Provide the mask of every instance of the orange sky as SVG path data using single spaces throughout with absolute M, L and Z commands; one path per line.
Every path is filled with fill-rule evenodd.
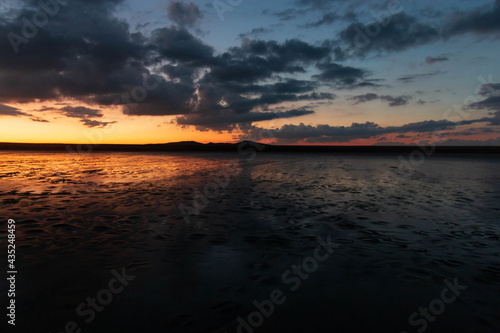
M 172 123 L 175 117 L 134 116 L 124 115 L 119 108 L 100 108 L 105 116 L 98 119 L 102 121 L 117 121 L 117 123 L 101 127 L 87 128 L 76 118 L 68 118 L 56 112 L 37 113 L 33 111 L 47 106 L 57 108 L 57 105 L 32 103 L 30 104 L 9 104 L 13 107 L 36 116 L 41 116 L 49 122 L 37 122 L 25 117 L 17 117 L 3 116 L 0 125 L 0 142 L 38 143 L 113 144 L 136 144 L 163 143 L 183 141 L 195 141 L 203 143 L 216 142 L 235 142 L 240 140 L 241 133 L 235 132 L 198 131 L 191 127 L 184 128 Z M 405 133 L 410 138 L 397 138 L 398 132 L 365 139 L 354 139 L 348 142 L 309 143 L 305 141 L 299 141 L 295 144 L 332 145 L 372 145 L 381 142 L 412 144 L 429 138 L 430 133 Z M 453 135 L 448 133 L 458 132 L 475 127 L 473 125 L 461 126 L 453 131 L 446 131 L 445 139 L 478 140 L 482 141 L 498 138 L 497 132 L 471 135 Z M 314 125 L 313 116 L 307 116 L 290 121 L 290 119 L 279 119 L 257 123 L 261 128 L 279 128 L 285 124 L 299 124 L 303 122 Z M 329 119 L 327 114 L 322 117 L 326 121 L 338 121 L 343 126 L 349 126 L 351 122 L 358 121 L 358 116 L 341 113 L 340 117 Z M 278 143 L 274 140 L 259 140 L 265 143 Z M 390 123 L 390 119 L 379 119 L 381 123 Z M 243 138 L 257 141 L 257 138 L 245 137 Z M 365 113 L 360 113 L 359 118 L 366 117 Z

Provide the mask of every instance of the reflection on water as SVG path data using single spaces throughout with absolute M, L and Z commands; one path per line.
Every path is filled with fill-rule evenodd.
M 457 277 L 469 286 L 457 302 L 449 305 L 444 313 L 428 327 L 427 332 L 497 332 L 500 328 L 500 242 L 500 180 L 498 159 L 474 157 L 432 157 L 407 178 L 396 180 L 388 176 L 398 165 L 397 156 L 260 154 L 251 162 L 236 154 L 165 154 L 105 153 L 89 154 L 27 153 L 0 153 L 0 184 L 1 216 L 17 220 L 19 279 L 19 321 L 21 329 L 39 331 L 62 331 L 67 321 L 76 320 L 86 332 L 213 332 L 236 332 L 235 319 L 256 310 L 252 301 L 268 299 L 271 290 L 287 288 L 281 277 L 284 272 L 310 255 L 317 245 L 317 237 L 331 236 L 341 247 L 268 319 L 259 331 L 365 332 L 379 326 L 385 331 L 417 331 L 408 324 L 408 316 L 438 296 L 443 287 L 443 279 Z M 89 326 L 75 314 L 76 305 L 106 286 L 112 269 L 122 269 L 138 277 Z M 236 160 L 238 167 L 229 184 L 205 203 L 191 225 L 186 224 L 178 208 L 178 204 L 194 205 L 193 189 L 203 190 L 214 174 L 228 168 Z M 2 293 L 8 287 L 3 280 L 0 285 Z M 0 235 L 5 238 L 5 220 Z
M 202 158 L 195 155 L 159 155 L 151 154 L 147 155 L 135 154 L 72 154 L 50 153 L 1 153 L 0 176 L 0 191 L 15 190 L 20 193 L 31 194 L 49 193 L 53 194 L 58 193 L 63 189 L 70 191 L 77 192 L 82 190 L 98 188 L 104 190 L 121 186 L 138 186 L 145 182 L 154 183 L 160 186 L 167 185 L 180 179 L 202 176 L 224 166 L 225 160 L 216 158 Z

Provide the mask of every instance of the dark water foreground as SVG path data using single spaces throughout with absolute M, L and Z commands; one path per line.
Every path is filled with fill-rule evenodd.
M 0 153 L 0 198 L 2 271 L 7 262 L 7 219 L 15 219 L 17 230 L 16 332 L 212 332 L 500 332 L 500 159 L 496 157 L 459 157 L 434 155 L 404 177 L 398 177 L 398 156 L 258 154 L 252 161 L 230 153 L 152 154 L 122 153 L 118 154 Z M 7 280 L 0 280 L 1 303 L 6 304 Z

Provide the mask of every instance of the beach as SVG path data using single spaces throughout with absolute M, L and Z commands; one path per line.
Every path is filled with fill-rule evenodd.
M 352 154 L 298 154 L 258 152 L 254 158 L 235 153 L 112 153 L 70 154 L 58 152 L 0 152 L 1 239 L 6 239 L 8 218 L 16 221 L 16 248 L 18 272 L 16 290 L 18 330 L 38 332 L 124 332 L 411 332 L 498 332 L 500 328 L 500 158 L 482 155 L 433 155 L 409 173 L 400 176 L 398 155 Z M 0 281 L 1 294 L 8 292 L 7 280 Z M 5 241 L 0 246 L 6 252 Z

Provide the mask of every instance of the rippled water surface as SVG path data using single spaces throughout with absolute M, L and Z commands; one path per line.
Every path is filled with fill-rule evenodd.
M 281 290 L 286 300 L 253 329 L 257 332 L 403 332 L 417 332 L 423 325 L 409 322 L 409 317 L 439 298 L 448 281 L 456 279 L 467 288 L 433 320 L 427 320 L 426 332 L 500 332 L 500 158 L 484 156 L 433 156 L 406 177 L 396 177 L 400 161 L 396 155 L 282 154 L 261 153 L 249 161 L 247 156 L 223 153 L 177 154 L 98 153 L 94 154 L 34 153 L 0 153 L 0 195 L 1 237 L 6 240 L 6 218 L 15 219 L 17 224 L 18 302 L 18 326 L 20 331 L 61 332 L 68 321 L 74 321 L 85 332 L 238 332 L 239 316 L 245 320 L 257 309 L 254 303 L 269 300 L 272 290 Z M 76 311 L 78 305 L 107 286 L 114 270 L 124 269 L 136 278 L 88 323 Z M 339 245 L 331 256 L 302 278 L 296 290 L 283 276 L 312 257 L 318 245 L 318 238 L 331 240 Z M 198 214 L 183 215 L 179 205 L 198 208 Z M 4 279 L 0 284 L 2 295 L 8 288 Z M 2 253 L 6 252 L 6 242 L 1 242 Z

